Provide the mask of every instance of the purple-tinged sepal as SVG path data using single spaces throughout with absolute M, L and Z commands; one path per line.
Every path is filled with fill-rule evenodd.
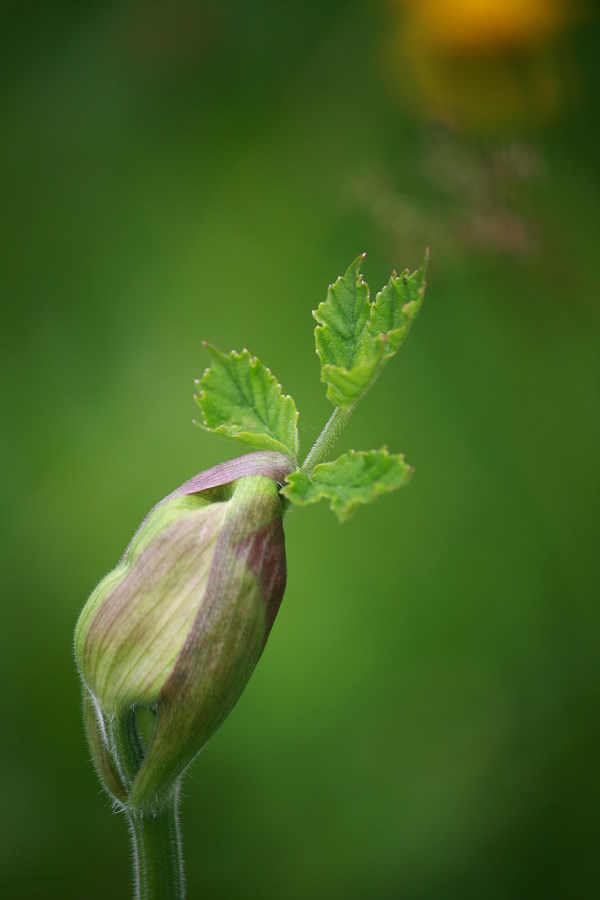
M 88 741 L 99 777 L 116 802 L 131 809 L 158 809 L 170 799 L 183 771 L 224 720 L 240 696 L 262 652 L 282 598 L 286 580 L 285 547 L 279 486 L 294 466 L 286 456 L 275 452 L 252 453 L 199 474 L 161 501 L 143 521 L 117 567 L 100 582 L 83 609 L 75 633 L 76 656 L 84 684 L 84 706 Z M 136 718 L 141 706 L 150 709 L 157 719 L 153 731 L 144 742 Z

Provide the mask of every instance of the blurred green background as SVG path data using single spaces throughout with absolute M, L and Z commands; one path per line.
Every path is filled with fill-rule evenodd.
M 388 446 L 417 467 L 411 486 L 339 525 L 325 506 L 292 513 L 287 523 L 288 591 L 265 654 L 239 705 L 190 770 L 182 810 L 189 896 L 237 900 L 505 898 L 590 898 L 598 892 L 598 686 L 598 307 L 600 60 L 598 19 L 581 7 L 575 19 L 560 2 L 480 3 L 352 2 L 139 0 L 3 4 L 0 164 L 0 286 L 4 310 L 1 444 L 3 531 L 0 723 L 0 897 L 5 898 L 126 898 L 131 895 L 126 822 L 112 815 L 87 757 L 71 643 L 76 616 L 93 586 L 115 563 L 148 508 L 190 475 L 242 450 L 193 428 L 192 381 L 206 366 L 200 340 L 257 353 L 297 401 L 305 453 L 329 414 L 314 353 L 311 312 L 356 254 L 366 250 L 365 277 L 376 291 L 394 267 L 419 266 L 426 244 L 432 248 L 426 305 L 404 349 L 354 415 L 339 449 Z

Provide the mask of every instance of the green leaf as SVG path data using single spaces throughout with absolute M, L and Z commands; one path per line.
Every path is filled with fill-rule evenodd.
M 329 287 L 326 299 L 312 314 L 319 324 L 315 330 L 316 347 L 323 365 L 330 364 L 350 369 L 355 365 L 360 356 L 361 341 L 366 331 L 369 317 L 369 295 L 368 286 L 362 279 L 360 268 L 365 255 L 360 255 L 350 266 L 344 275 L 339 277 L 334 284 Z
M 282 394 L 282 388 L 270 370 L 246 350 L 224 354 L 207 343 L 202 342 L 211 360 L 211 365 L 196 382 L 198 392 L 194 399 L 201 409 L 206 430 L 260 449 L 276 450 L 296 459 L 298 452 L 297 410 L 292 397 Z
M 390 454 L 384 446 L 381 450 L 363 451 L 358 452 L 351 450 L 341 456 L 337 460 L 317 465 L 310 475 L 301 470 L 293 471 L 287 478 L 281 493 L 294 504 L 301 506 L 314 503 L 322 499 L 329 500 L 331 509 L 342 523 L 349 517 L 357 505 L 372 502 L 380 495 L 404 486 L 409 480 L 413 470 L 405 462 L 402 454 Z
M 367 393 L 377 377 L 385 361 L 386 342 L 377 337 L 371 346 L 372 355 L 368 358 L 358 362 L 350 369 L 340 366 L 328 364 L 322 366 L 320 379 L 328 384 L 327 397 L 335 406 L 346 407 L 352 406 L 363 396 Z
M 360 269 L 364 256 L 359 256 L 344 274 L 328 290 L 327 299 L 312 313 L 318 324 L 315 330 L 316 349 L 321 361 L 321 379 L 327 386 L 327 397 L 333 405 L 347 408 L 353 406 L 366 394 L 381 372 L 388 359 L 395 355 L 406 336 L 413 320 L 418 312 L 424 295 L 426 260 L 420 269 L 411 274 L 406 270 L 399 275 L 394 272 L 388 283 L 371 303 L 367 284 L 363 281 Z
M 359 270 L 365 255 L 361 255 L 350 266 L 344 275 L 339 277 L 329 288 L 326 298 L 313 313 L 318 324 L 315 330 L 316 349 L 321 361 L 321 379 L 328 385 L 327 396 L 334 406 L 352 406 L 367 389 L 379 364 L 382 348 L 375 345 L 368 329 L 370 311 L 369 290 Z
M 398 276 L 394 271 L 388 283 L 376 297 L 370 312 L 369 330 L 373 336 L 383 337 L 386 345 L 385 354 L 386 360 L 395 355 L 408 333 L 410 326 L 420 310 L 426 286 L 425 278 L 428 256 L 428 250 L 421 267 L 411 274 L 407 268 Z

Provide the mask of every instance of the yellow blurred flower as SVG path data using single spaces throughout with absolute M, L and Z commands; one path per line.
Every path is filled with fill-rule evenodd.
M 477 129 L 497 129 L 519 122 L 543 121 L 554 116 L 564 101 L 568 83 L 563 70 L 565 61 L 557 58 L 556 49 L 563 34 L 575 18 L 573 3 L 568 4 L 563 0 L 388 0 L 395 20 L 392 29 L 391 50 L 394 75 L 402 87 L 430 113 L 449 123 Z
M 545 42 L 559 33 L 568 20 L 567 6 L 562 0 L 391 0 L 396 7 L 406 9 L 415 32 L 431 46 L 450 53 L 500 53 L 521 48 L 527 49 Z

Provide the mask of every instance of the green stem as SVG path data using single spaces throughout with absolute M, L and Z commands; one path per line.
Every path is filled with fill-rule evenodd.
M 182 852 L 178 816 L 178 791 L 174 791 L 169 804 L 157 812 L 126 811 L 131 831 L 135 881 L 134 900 L 184 900 L 185 893 Z
M 183 900 L 185 893 L 184 884 L 183 863 L 178 816 L 179 788 L 177 784 L 165 806 L 157 810 L 132 809 L 123 804 L 130 828 L 134 873 L 134 900 Z M 136 719 L 136 711 L 133 707 L 113 717 L 110 723 L 110 735 L 113 757 L 118 767 L 119 773 L 128 795 L 144 758 L 145 750 Z
M 349 407 L 336 407 L 333 412 L 314 445 L 308 454 L 301 468 L 306 474 L 310 474 L 316 466 L 326 458 L 347 422 L 354 408 L 354 405 Z

